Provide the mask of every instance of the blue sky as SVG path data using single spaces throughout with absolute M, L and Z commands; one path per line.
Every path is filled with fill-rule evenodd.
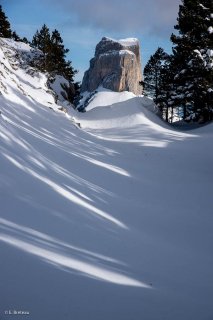
M 159 46 L 163 47 L 169 53 L 171 49 L 171 43 L 169 40 L 171 34 L 174 30 L 178 13 L 178 7 L 182 0 L 95 0 L 11 0 L 0 0 L 0 2 L 11 24 L 12 29 L 16 31 L 21 37 L 26 36 L 30 41 L 34 33 L 45 23 L 52 30 L 56 28 L 61 34 L 66 48 L 70 49 L 68 57 L 72 62 L 74 67 L 79 70 L 76 80 L 81 80 L 84 72 L 89 67 L 89 60 L 93 57 L 96 45 L 104 35 L 117 39 L 129 37 L 135 37 L 139 39 L 141 45 L 142 63 L 144 65 Z

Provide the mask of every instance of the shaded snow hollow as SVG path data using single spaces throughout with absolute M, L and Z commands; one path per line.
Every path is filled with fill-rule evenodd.
M 213 124 L 187 133 L 174 130 L 161 121 L 153 112 L 154 106 L 151 100 L 126 93 L 115 93 L 100 90 L 89 104 L 87 113 L 81 114 L 71 109 L 66 115 L 58 111 L 52 96 L 46 89 L 44 78 L 41 74 L 34 73 L 30 74 L 20 67 L 15 68 L 0 49 L 1 66 L 0 125 L 0 188 L 1 200 L 0 223 L 0 254 L 1 258 L 0 289 L 0 318 L 13 319 L 3 313 L 8 310 L 29 311 L 31 320 L 45 319 L 58 320 L 77 319 L 168 320 L 211 319 L 213 312 L 213 267 L 212 245 L 213 241 L 212 170 L 213 153 L 212 148 Z M 18 320 L 24 317 L 16 316 Z

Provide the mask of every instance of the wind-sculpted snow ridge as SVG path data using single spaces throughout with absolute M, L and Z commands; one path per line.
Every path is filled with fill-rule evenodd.
M 85 93 L 81 95 L 81 100 L 79 101 L 77 109 L 80 111 L 88 111 L 94 109 L 92 108 L 107 106 L 107 105 L 125 101 L 130 99 L 134 97 L 136 97 L 136 95 L 131 92 L 124 91 L 122 92 L 116 92 L 106 89 L 101 86 L 97 89 L 97 90 L 91 93 L 92 92 L 85 92 Z
M 40 73 L 30 76 L 26 69 L 11 66 L 11 58 L 5 54 L 11 49 L 8 42 L 8 48 L 0 48 L 0 75 L 1 79 L 0 112 L 0 191 L 1 199 L 0 222 L 0 319 L 13 318 L 6 312 L 28 311 L 30 320 L 102 319 L 143 320 L 190 320 L 211 319 L 213 312 L 212 300 L 213 292 L 213 266 L 212 245 L 213 241 L 212 170 L 213 153 L 212 149 L 213 131 L 212 125 L 188 132 L 175 130 L 161 121 L 155 112 L 152 100 L 127 93 L 97 92 L 88 106 L 88 112 L 80 113 L 71 109 L 66 115 L 58 110 L 51 93 L 47 92 L 45 76 Z

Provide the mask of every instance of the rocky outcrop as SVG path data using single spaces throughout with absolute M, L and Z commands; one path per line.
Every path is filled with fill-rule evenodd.
M 139 41 L 133 38 L 118 40 L 117 42 L 116 40 L 104 37 L 96 46 L 95 57 L 90 60 L 90 68 L 85 72 L 81 90 L 82 92 L 87 91 L 91 92 L 97 89 L 101 85 L 105 88 L 116 92 L 127 91 L 133 92 L 135 95 L 141 94 L 142 88 L 139 84 L 142 78 Z

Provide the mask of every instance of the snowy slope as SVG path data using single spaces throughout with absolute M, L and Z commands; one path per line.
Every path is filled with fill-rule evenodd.
M 153 108 L 151 101 L 141 97 L 133 97 L 122 102 L 111 97 L 106 93 L 101 93 L 105 105 L 98 108 L 98 102 L 93 100 L 93 109 L 83 114 L 70 110 L 68 115 L 58 111 L 51 94 L 46 89 L 42 74 L 32 77 L 21 68 L 13 69 L 8 59 L 0 49 L 1 68 L 0 123 L 0 193 L 1 197 L 0 232 L 0 319 L 14 319 L 13 315 L 4 314 L 10 311 L 26 311 L 30 313 L 28 319 L 63 320 L 73 319 L 114 320 L 190 320 L 211 319 L 213 315 L 213 266 L 212 245 L 213 241 L 212 168 L 213 153 L 212 149 L 213 125 L 188 132 L 179 132 L 162 123 L 156 115 L 148 110 Z M 24 316 L 15 315 L 17 320 L 21 320 Z M 73 117 L 82 129 L 72 122 Z
M 41 51 L 34 49 L 27 44 L 9 39 L 0 38 L 0 93 L 8 94 L 6 99 L 9 100 L 13 97 L 15 97 L 15 102 L 19 102 L 23 104 L 20 99 L 24 94 L 25 99 L 43 104 L 48 107 L 58 110 L 59 106 L 56 105 L 55 98 L 57 96 L 59 101 L 59 105 L 63 105 L 67 106 L 68 104 L 61 94 L 62 89 L 61 84 L 68 84 L 67 80 L 61 76 L 57 75 L 51 84 L 48 80 L 48 74 L 41 73 L 39 70 L 31 66 L 32 59 L 36 59 L 41 55 Z M 51 85 L 52 90 L 50 90 L 49 85 Z M 24 103 L 26 108 L 27 103 Z

